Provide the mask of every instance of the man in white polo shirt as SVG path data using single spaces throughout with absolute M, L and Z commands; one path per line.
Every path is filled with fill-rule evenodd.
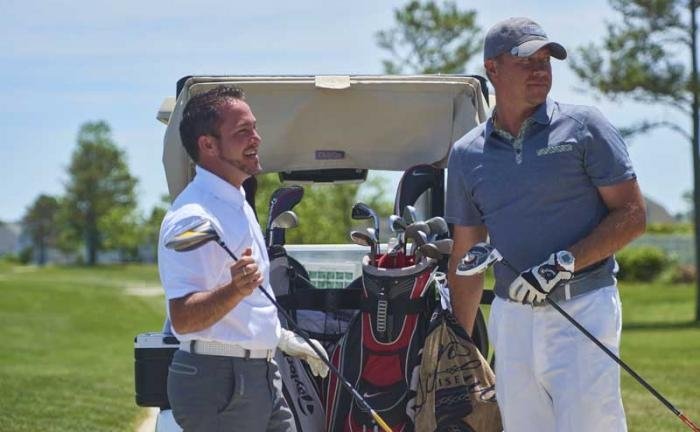
M 280 326 L 276 308 L 257 287 L 261 286 L 273 296 L 269 281 L 269 261 L 260 227 L 250 206 L 246 201 L 242 182 L 261 171 L 258 150 L 262 140 L 256 129 L 256 120 L 240 89 L 220 87 L 192 97 L 185 108 L 180 128 L 183 145 L 196 165 L 196 176 L 177 198 L 163 220 L 159 243 L 159 272 L 166 296 L 168 315 L 174 332 L 182 344 L 173 359 L 168 376 L 168 396 L 176 422 L 187 431 L 295 431 L 294 419 L 282 394 L 280 373 L 272 358 L 277 347 L 308 360 L 313 372 L 325 375 L 327 368 L 308 345 Z M 239 259 L 235 261 L 214 242 L 188 252 L 177 252 L 164 247 L 164 240 L 186 227 L 193 219 L 202 217 L 211 220 L 223 240 Z

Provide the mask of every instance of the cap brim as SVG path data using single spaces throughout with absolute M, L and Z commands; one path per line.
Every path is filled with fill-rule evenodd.
M 544 40 L 531 40 L 520 44 L 517 48 L 517 53 L 513 54 L 519 57 L 529 57 L 539 50 L 544 47 L 548 47 L 550 51 L 551 56 L 560 60 L 564 60 L 567 56 L 567 52 L 563 46 L 555 42 Z

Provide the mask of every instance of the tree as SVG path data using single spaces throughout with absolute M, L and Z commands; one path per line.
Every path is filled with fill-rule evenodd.
M 55 197 L 47 195 L 41 194 L 27 210 L 22 220 L 23 227 L 30 237 L 34 251 L 37 255 L 37 263 L 43 266 L 46 262 L 48 248 L 55 245 L 58 233 L 57 216 L 60 207 L 59 200 Z
M 131 227 L 134 221 L 133 214 L 136 208 L 135 189 L 137 182 L 136 178 L 132 177 L 126 164 L 124 152 L 113 142 L 109 125 L 103 121 L 84 123 L 80 128 L 77 139 L 77 145 L 68 168 L 69 180 L 66 186 L 66 196 L 63 209 L 67 218 L 69 235 L 74 239 L 83 239 L 86 249 L 88 265 L 96 264 L 98 251 L 104 250 L 106 246 L 115 248 L 128 247 L 130 243 Z
M 377 32 L 376 37 L 378 45 L 391 53 L 392 59 L 383 61 L 384 69 L 387 74 L 414 73 L 440 73 L 457 74 L 465 72 L 466 65 L 475 54 L 481 50 L 480 28 L 475 24 L 476 14 L 475 10 L 460 11 L 453 1 L 445 1 L 441 7 L 434 1 L 421 2 L 413 0 L 402 8 L 394 11 L 396 26 L 388 30 Z
M 647 104 L 661 104 L 689 117 L 691 128 L 690 133 L 685 126 L 663 120 L 645 120 L 620 130 L 626 135 L 631 136 L 657 128 L 667 128 L 683 136 L 689 143 L 692 150 L 694 177 L 693 203 L 696 210 L 700 204 L 700 166 L 699 105 L 700 91 L 697 68 L 697 36 L 696 13 L 699 4 L 697 0 L 610 0 L 611 7 L 622 16 L 620 23 L 607 23 L 607 32 L 601 45 L 592 44 L 578 49 L 571 63 L 572 69 L 583 82 L 603 96 L 613 100 L 628 99 Z M 696 264 L 700 259 L 700 211 L 694 211 Z M 700 281 L 698 281 L 698 292 L 696 306 L 696 320 L 700 320 Z

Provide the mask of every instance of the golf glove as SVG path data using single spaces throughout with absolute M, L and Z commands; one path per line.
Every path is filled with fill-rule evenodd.
M 560 282 L 569 280 L 572 278 L 574 270 L 574 257 L 569 251 L 559 251 L 551 255 L 548 260 L 521 273 L 511 284 L 509 288 L 509 295 L 512 300 L 525 304 L 531 304 L 536 305 L 544 302 L 547 296 Z
M 282 329 L 282 333 L 277 347 L 287 355 L 300 358 L 306 361 L 314 375 L 324 378 L 327 376 L 329 368 L 312 348 L 308 344 L 302 337 L 287 329 Z M 324 356 L 328 360 L 325 349 L 319 342 L 313 339 L 309 339 Z

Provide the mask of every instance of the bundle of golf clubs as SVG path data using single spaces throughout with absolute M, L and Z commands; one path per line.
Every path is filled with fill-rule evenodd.
M 682 421 L 687 426 L 694 432 L 700 432 L 700 428 L 653 387 L 649 384 L 629 366 L 610 350 L 584 327 L 559 306 L 554 300 L 547 296 L 545 300 L 551 306 L 602 350 L 606 354 L 634 378 Z M 484 272 L 495 263 L 500 262 L 517 275 L 520 273 L 507 259 L 505 259 L 497 249 L 488 243 L 482 242 L 475 245 L 468 251 L 458 265 L 456 271 L 457 276 L 469 276 L 479 274 Z
M 389 227 L 394 235 L 388 244 L 386 253 L 382 254 L 380 249 L 379 231 L 380 219 L 376 212 L 365 203 L 359 202 L 352 207 L 351 216 L 353 220 L 372 220 L 374 225 L 363 230 L 351 230 L 350 238 L 354 244 L 369 247 L 369 264 L 376 267 L 395 268 L 405 264 L 415 263 L 423 257 L 439 261 L 446 257 L 451 253 L 453 241 L 445 237 L 449 236 L 449 229 L 445 220 L 441 217 L 433 217 L 424 221 L 417 220 L 416 209 L 410 205 L 405 206 L 402 216 L 392 214 L 389 218 Z

